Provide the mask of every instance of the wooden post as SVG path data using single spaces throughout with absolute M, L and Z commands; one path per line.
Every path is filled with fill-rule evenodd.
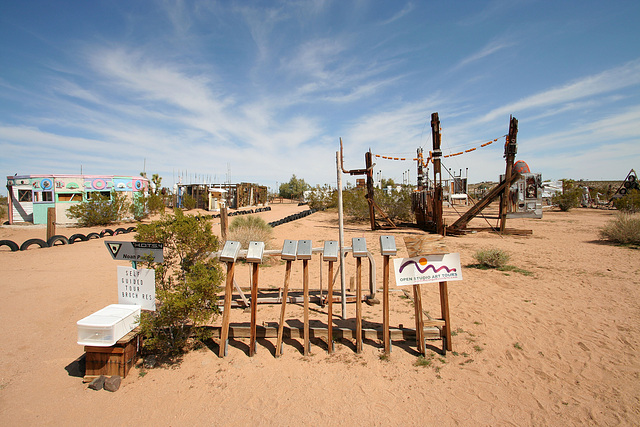
M 446 340 L 446 345 L 445 347 L 447 351 L 452 351 L 451 333 L 450 318 L 449 311 L 448 294 L 447 283 L 448 282 L 444 281 L 439 283 L 439 287 L 441 308 L 441 314 L 444 321 L 443 333 Z
M 363 344 L 362 339 L 362 310 L 361 291 L 362 287 L 361 266 L 362 262 L 360 257 L 357 257 L 356 260 L 356 353 L 361 353 Z
M 284 286 L 282 298 L 281 311 L 280 320 L 278 328 L 278 333 L 275 353 L 277 357 L 281 356 L 282 352 L 283 331 L 285 314 L 286 304 L 288 296 L 288 291 L 291 272 L 292 261 L 287 260 L 285 273 Z
M 50 207 L 48 208 L 47 209 L 47 237 L 46 241 L 48 242 L 56 233 L 56 228 L 55 224 L 56 220 L 56 214 L 55 207 Z
M 504 155 L 506 159 L 505 182 L 510 182 L 514 163 L 517 152 L 517 141 L 518 121 L 514 117 L 510 117 L 509 133 L 508 133 L 505 144 L 505 151 Z M 504 232 L 506 225 L 506 218 L 508 207 L 510 191 L 510 185 L 507 185 L 505 188 L 500 200 L 500 232 Z
M 328 285 L 327 283 L 328 291 L 327 295 L 328 313 L 328 338 L 327 342 L 328 346 L 328 353 L 331 354 L 333 353 L 333 323 L 332 319 L 333 299 L 333 261 L 329 261 L 328 271 Z
M 225 291 L 224 309 L 221 333 L 219 353 L 219 357 L 224 357 L 227 355 L 228 345 L 228 339 L 231 305 L 235 262 L 227 262 L 227 271 Z
M 221 237 L 222 241 L 226 241 L 227 239 L 228 227 L 228 220 L 227 209 L 225 205 L 223 208 L 222 206 L 220 210 L 221 230 Z
M 308 260 L 304 258 L 303 263 L 303 287 L 304 309 L 304 350 L 303 352 L 304 356 L 308 356 L 310 348 L 310 339 L 309 316 L 309 281 Z
M 384 354 L 388 356 L 391 351 L 390 335 L 389 326 L 390 319 L 389 318 L 389 296 L 390 258 L 387 254 L 383 258 L 383 332 L 384 350 Z
M 416 324 L 416 344 L 418 352 L 425 355 L 426 351 L 424 339 L 424 323 L 422 307 L 421 294 L 421 288 L 420 284 L 413 285 L 414 304 Z
M 431 119 L 433 150 L 432 154 L 434 169 L 434 191 L 433 206 L 435 229 L 436 233 L 444 235 L 442 203 L 443 203 L 443 197 L 441 177 L 441 144 L 440 123 L 438 113 L 432 113 Z
M 249 353 L 250 357 L 254 355 L 256 351 L 256 339 L 257 319 L 258 285 L 258 279 L 259 263 L 252 263 L 253 267 L 252 271 L 251 296 L 251 325 L 250 348 Z
M 375 230 L 376 228 L 375 216 L 374 201 L 374 191 L 373 170 L 372 153 L 370 149 L 369 151 L 365 153 L 366 182 L 367 190 L 367 199 L 368 199 L 371 230 Z

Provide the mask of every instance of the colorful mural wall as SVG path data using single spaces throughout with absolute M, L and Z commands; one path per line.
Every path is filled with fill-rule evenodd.
M 95 175 L 22 175 L 20 176 L 7 176 L 9 224 L 22 223 L 47 224 L 47 209 L 52 207 L 56 208 L 56 223 L 63 224 L 73 224 L 77 220 L 67 217 L 67 209 L 74 204 L 89 200 L 94 193 L 110 196 L 112 190 L 126 193 L 132 200 L 134 194 L 141 191 L 147 194 L 149 187 L 149 180 L 143 177 Z

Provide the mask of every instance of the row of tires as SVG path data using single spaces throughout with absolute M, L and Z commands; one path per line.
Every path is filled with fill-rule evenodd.
M 228 212 L 227 216 L 233 216 L 244 215 L 263 212 L 267 211 L 271 211 L 271 206 L 259 208 L 249 210 Z M 212 214 L 210 215 L 202 215 L 196 216 L 197 220 L 205 219 L 205 220 L 209 219 L 220 218 L 220 214 Z
M 275 227 L 279 225 L 305 217 L 316 212 L 316 210 L 314 209 L 308 209 L 310 210 L 303 211 L 299 213 L 290 215 L 280 220 L 275 221 L 268 224 L 272 227 Z
M 0 240 L 0 247 L 7 246 L 12 251 L 23 251 L 32 246 L 37 246 L 41 248 L 45 248 L 70 244 L 74 244 L 76 242 L 102 238 L 105 236 L 111 236 L 128 233 L 136 231 L 136 226 L 125 228 L 118 228 L 114 230 L 110 229 L 104 229 L 99 233 L 91 232 L 86 235 L 79 233 L 73 234 L 68 238 L 62 235 L 54 235 L 46 241 L 42 239 L 36 238 L 28 239 L 20 245 L 10 240 Z

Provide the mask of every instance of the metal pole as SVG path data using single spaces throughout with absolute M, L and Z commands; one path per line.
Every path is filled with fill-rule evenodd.
M 339 246 L 341 286 L 341 316 L 343 320 L 346 319 L 346 295 L 345 280 L 344 257 L 343 249 L 344 245 L 344 230 L 343 209 L 342 182 L 341 171 L 343 166 L 340 152 L 336 152 L 337 166 L 337 176 L 338 198 L 339 228 Z

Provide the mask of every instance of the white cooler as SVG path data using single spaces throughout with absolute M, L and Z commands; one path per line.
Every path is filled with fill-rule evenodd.
M 108 347 L 113 345 L 133 329 L 138 326 L 142 306 L 136 305 L 116 304 L 112 304 L 82 319 L 77 322 L 78 330 L 78 344 L 88 346 L 95 346 Z

